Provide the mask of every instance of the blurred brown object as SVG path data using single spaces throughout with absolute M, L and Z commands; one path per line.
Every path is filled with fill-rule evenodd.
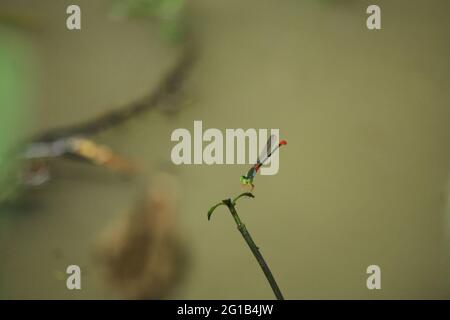
M 102 145 L 96 143 L 91 140 L 82 138 L 69 138 L 70 147 L 73 154 L 92 162 L 98 165 L 106 167 L 114 171 L 120 172 L 126 174 L 133 174 L 138 171 L 136 165 L 131 161 L 123 157 L 118 155 L 112 151 L 108 146 Z
M 128 299 L 160 299 L 166 297 L 170 290 L 177 284 L 186 268 L 186 252 L 176 231 L 174 220 L 176 197 L 174 179 L 168 175 L 159 175 L 148 189 L 144 196 L 130 213 L 119 219 L 112 228 L 107 230 L 100 240 L 98 255 L 103 264 L 107 280 L 111 286 L 115 288 L 122 297 Z

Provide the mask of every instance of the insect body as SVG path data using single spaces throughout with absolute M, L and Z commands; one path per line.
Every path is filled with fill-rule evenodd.
M 278 144 L 276 142 L 277 140 L 275 135 L 271 135 L 268 140 L 265 147 L 258 158 L 257 163 L 252 166 L 247 173 L 247 174 L 240 177 L 241 184 L 244 186 L 251 186 L 252 191 L 254 187 L 253 181 L 260 168 L 271 156 L 278 149 L 282 146 L 288 143 L 284 140 L 280 140 Z

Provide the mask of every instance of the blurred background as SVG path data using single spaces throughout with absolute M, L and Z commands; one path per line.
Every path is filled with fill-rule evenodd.
M 170 159 L 172 131 L 177 128 L 193 129 L 193 120 L 202 120 L 204 128 L 278 128 L 289 144 L 281 153 L 278 175 L 257 177 L 254 200 L 240 200 L 238 211 L 261 250 L 287 299 L 381 299 L 450 298 L 448 218 L 450 139 L 449 87 L 450 83 L 449 1 L 382 1 L 208 0 L 45 1 L 1 0 L 0 11 L 0 299 L 273 299 L 273 293 L 226 209 L 220 207 L 208 223 L 206 216 L 209 207 L 225 198 L 239 194 L 239 176 L 248 171 L 248 165 L 173 165 Z M 381 6 L 382 31 L 371 31 L 366 28 L 366 9 L 371 3 Z M 68 31 L 66 27 L 66 8 L 73 3 L 81 7 L 81 30 Z M 80 266 L 82 290 L 66 289 L 66 267 L 72 264 Z M 373 264 L 381 266 L 381 290 L 366 289 L 366 268 Z M 61 148 L 71 151 L 62 157 Z

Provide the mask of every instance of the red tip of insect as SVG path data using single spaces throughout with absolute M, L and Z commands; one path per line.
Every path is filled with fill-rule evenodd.
M 280 146 L 285 145 L 287 145 L 287 141 L 285 140 L 281 140 L 279 143 Z

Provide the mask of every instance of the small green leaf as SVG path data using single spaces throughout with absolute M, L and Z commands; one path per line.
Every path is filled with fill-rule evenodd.
M 210 219 L 212 214 L 217 207 L 221 205 L 223 205 L 225 204 L 221 202 L 217 204 L 210 208 L 207 215 L 208 219 L 209 222 Z
M 246 193 L 243 193 L 238 196 L 233 200 L 232 204 L 235 205 L 237 200 L 242 197 L 247 196 L 245 197 L 255 198 L 255 197 L 252 193 L 248 192 L 244 192 Z

